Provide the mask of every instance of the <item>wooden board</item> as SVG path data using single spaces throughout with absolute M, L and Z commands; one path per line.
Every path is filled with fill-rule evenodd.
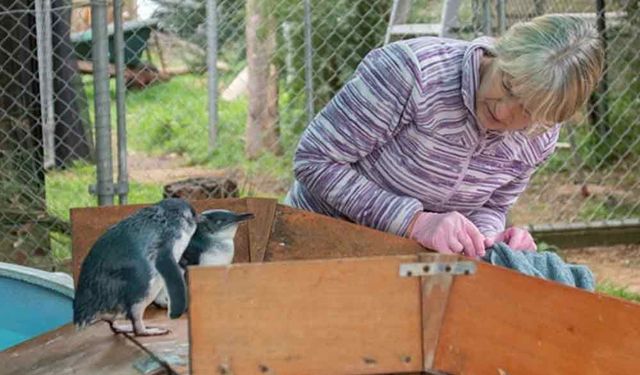
M 151 360 L 149 355 L 137 347 L 123 336 L 113 334 L 106 323 L 100 322 L 81 331 L 76 331 L 75 327 L 70 324 L 9 349 L 0 352 L 1 375 L 61 375 L 70 374 L 113 375 L 143 375 L 135 366 Z M 177 374 L 188 374 L 188 341 L 186 317 L 175 320 L 167 320 L 166 311 L 150 308 L 145 319 L 147 325 L 163 325 L 171 330 L 170 335 L 138 338 L 139 342 L 158 356 L 171 358 L 176 360 L 171 366 Z
M 415 241 L 338 219 L 281 205 L 278 205 L 273 230 L 264 261 L 323 259 L 391 255 L 412 255 L 426 250 Z
M 436 354 L 435 367 L 453 374 L 537 375 L 570 374 L 640 374 L 640 304 L 588 292 L 520 274 L 510 270 L 481 263 L 474 277 L 457 277 L 453 283 Z
M 416 262 L 417 256 L 394 257 L 231 265 L 227 267 L 194 267 L 189 269 L 189 330 L 191 345 L 191 372 L 196 375 L 213 374 L 364 374 L 417 371 L 422 367 L 420 278 L 399 277 L 399 265 L 403 262 Z
M 386 257 L 256 264 L 240 264 L 223 268 L 193 268 L 190 281 L 190 304 L 191 368 L 194 374 L 252 374 L 265 373 L 288 374 L 366 374 L 420 370 L 425 359 L 433 364 L 431 369 L 451 374 L 514 374 L 523 375 L 546 374 L 635 374 L 640 368 L 640 305 L 527 276 L 502 268 L 477 262 L 478 272 L 472 275 L 454 277 L 449 294 L 425 283 L 420 291 L 420 278 L 398 277 L 398 265 L 416 261 L 417 256 L 390 256 Z

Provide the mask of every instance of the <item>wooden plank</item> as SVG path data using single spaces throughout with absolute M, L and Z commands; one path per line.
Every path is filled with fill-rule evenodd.
M 79 332 L 70 324 L 4 351 L 0 352 L 1 373 L 5 375 L 40 375 L 59 374 L 126 375 L 143 374 L 133 366 L 149 360 L 149 356 L 123 336 L 113 334 L 106 323 L 100 322 Z M 179 374 L 188 374 L 188 341 L 186 317 L 175 320 L 167 320 L 165 310 L 150 309 L 146 315 L 145 320 L 148 325 L 163 325 L 172 331 L 169 335 L 164 336 L 136 338 L 147 348 L 159 356 L 173 358 L 172 369 Z
M 225 267 L 192 267 L 189 271 L 189 331 L 191 342 L 191 370 L 193 374 L 255 374 L 274 373 L 279 375 L 296 374 L 332 374 L 336 373 L 363 374 L 419 371 L 422 367 L 421 323 L 420 312 L 420 278 L 399 277 L 399 265 L 403 262 L 416 262 L 416 256 L 389 257 L 255 264 L 238 264 Z
M 78 208 L 71 209 L 72 236 L 72 262 L 74 281 L 78 277 L 81 264 L 88 252 L 99 236 L 103 234 L 109 227 L 147 205 L 131 205 L 100 207 Z M 194 208 L 199 212 L 209 209 L 225 209 L 246 212 L 247 208 L 246 199 L 212 199 L 206 200 L 192 201 Z M 249 231 L 247 223 L 241 223 L 234 241 L 236 247 L 235 262 L 249 262 Z M 262 203 L 254 203 L 258 207 Z M 262 201 L 262 199 L 255 199 L 255 201 Z
M 334 218 L 281 205 L 278 206 L 274 227 L 264 261 L 343 258 L 348 257 L 362 257 L 388 255 L 409 255 L 426 251 L 418 243 L 412 240 Z
M 636 374 L 640 368 L 640 304 L 633 303 L 564 286 L 560 284 L 522 275 L 510 270 L 481 263 L 475 275 L 455 278 L 452 288 L 439 340 L 435 363 L 437 369 L 454 374 L 514 374 L 523 375 L 546 374 Z
M 248 225 L 250 257 L 250 262 L 261 262 L 264 260 L 274 221 L 277 205 L 277 201 L 273 199 L 257 199 L 249 198 L 246 202 L 248 212 L 254 213 L 255 218 L 249 221 Z

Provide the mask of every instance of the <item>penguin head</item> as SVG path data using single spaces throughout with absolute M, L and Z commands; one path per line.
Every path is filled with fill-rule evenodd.
M 229 237 L 232 239 L 236 232 L 239 223 L 255 218 L 252 213 L 236 213 L 231 211 L 219 209 L 218 209 L 204 211 L 199 217 L 198 227 L 197 231 L 204 235 L 219 237 Z
M 178 198 L 170 198 L 162 200 L 157 205 L 163 210 L 167 216 L 180 223 L 181 229 L 192 234 L 195 231 L 199 217 L 194 209 L 186 200 Z

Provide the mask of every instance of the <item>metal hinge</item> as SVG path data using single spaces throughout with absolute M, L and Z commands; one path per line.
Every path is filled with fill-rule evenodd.
M 476 265 L 475 262 L 469 261 L 456 261 L 452 262 L 435 262 L 413 263 L 400 264 L 399 274 L 403 277 L 412 277 L 436 275 L 440 274 L 459 275 L 469 275 L 475 273 L 476 269 Z

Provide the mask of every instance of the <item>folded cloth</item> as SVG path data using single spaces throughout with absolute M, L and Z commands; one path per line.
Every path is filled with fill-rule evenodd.
M 513 269 L 524 274 L 538 277 L 587 290 L 594 291 L 595 287 L 595 282 L 594 277 L 590 269 L 586 266 L 566 263 L 555 253 L 546 251 L 540 252 L 534 252 L 514 250 L 504 243 L 500 242 L 489 248 L 482 260 L 491 264 Z

